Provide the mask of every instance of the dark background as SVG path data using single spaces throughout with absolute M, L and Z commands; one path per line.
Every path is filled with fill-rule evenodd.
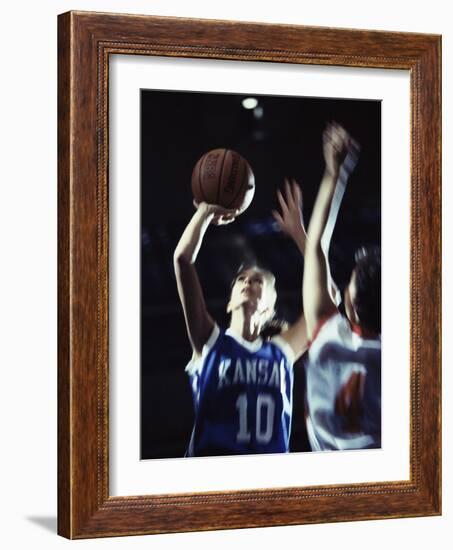
M 302 186 L 304 199 L 303 212 L 307 227 L 324 167 L 322 152 L 322 133 L 328 120 L 334 120 L 343 125 L 362 146 L 359 162 L 349 181 L 330 248 L 330 263 L 333 277 L 341 289 L 346 285 L 353 265 L 354 252 L 360 245 L 381 244 L 381 102 L 373 101 L 252 95 L 260 102 L 255 110 L 245 110 L 241 102 L 247 95 L 141 90 L 141 439 L 141 459 L 184 456 L 193 424 L 193 410 L 190 388 L 184 368 L 191 356 L 173 270 L 172 255 L 178 241 L 193 212 L 190 175 L 196 162 L 206 151 L 221 147 L 234 149 L 247 159 L 255 175 L 256 191 L 252 205 L 234 223 L 224 227 L 209 227 L 196 263 L 209 312 L 221 326 L 227 326 L 226 308 L 231 281 L 239 265 L 246 260 L 255 260 L 267 267 L 277 276 L 277 316 L 292 322 L 302 310 L 301 297 L 303 261 L 295 245 L 279 231 L 271 215 L 271 210 L 277 208 L 276 190 L 281 187 L 285 176 L 295 177 Z M 294 408 L 291 451 L 309 451 L 303 416 L 305 381 L 301 359 L 295 366 Z

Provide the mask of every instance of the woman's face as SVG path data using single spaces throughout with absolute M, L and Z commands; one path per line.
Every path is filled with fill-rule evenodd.
M 258 269 L 251 268 L 245 270 L 238 275 L 233 285 L 230 299 L 227 310 L 229 313 L 240 307 L 246 306 L 253 312 L 264 313 L 269 310 L 273 310 L 273 304 L 270 308 L 270 299 L 273 289 L 263 273 Z

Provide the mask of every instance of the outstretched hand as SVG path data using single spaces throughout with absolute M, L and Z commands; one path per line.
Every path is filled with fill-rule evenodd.
M 198 203 L 193 201 L 194 206 L 199 210 L 201 210 L 206 217 L 212 217 L 211 222 L 214 225 L 225 225 L 233 222 L 238 214 L 240 213 L 240 209 L 228 209 L 218 205 L 205 203 L 206 202 Z
M 324 131 L 323 136 L 323 152 L 326 165 L 326 170 L 331 174 L 337 174 L 341 165 L 349 151 L 353 149 L 358 149 L 358 145 L 344 128 L 335 122 L 330 122 Z
M 277 196 L 281 210 L 281 214 L 275 210 L 272 211 L 272 215 L 277 222 L 281 230 L 294 240 L 303 253 L 305 248 L 306 234 L 302 211 L 302 191 L 295 179 L 289 180 L 285 177 L 284 196 L 278 189 Z

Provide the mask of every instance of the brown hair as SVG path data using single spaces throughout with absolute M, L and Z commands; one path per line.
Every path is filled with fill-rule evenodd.
M 378 334 L 381 334 L 381 256 L 380 247 L 365 247 L 358 250 L 355 255 L 356 264 L 354 268 L 356 287 L 356 296 L 353 304 L 361 324 L 366 328 Z

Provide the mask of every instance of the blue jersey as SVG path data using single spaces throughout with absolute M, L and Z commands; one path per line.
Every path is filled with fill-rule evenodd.
M 186 368 L 191 382 L 195 412 L 195 422 L 187 456 L 202 456 L 288 452 L 291 425 L 293 378 L 293 354 L 288 344 L 278 336 L 266 342 L 259 338 L 253 342 L 246 341 L 229 330 L 222 331 L 216 325 L 207 343 L 204 347 L 201 356 L 193 359 Z

